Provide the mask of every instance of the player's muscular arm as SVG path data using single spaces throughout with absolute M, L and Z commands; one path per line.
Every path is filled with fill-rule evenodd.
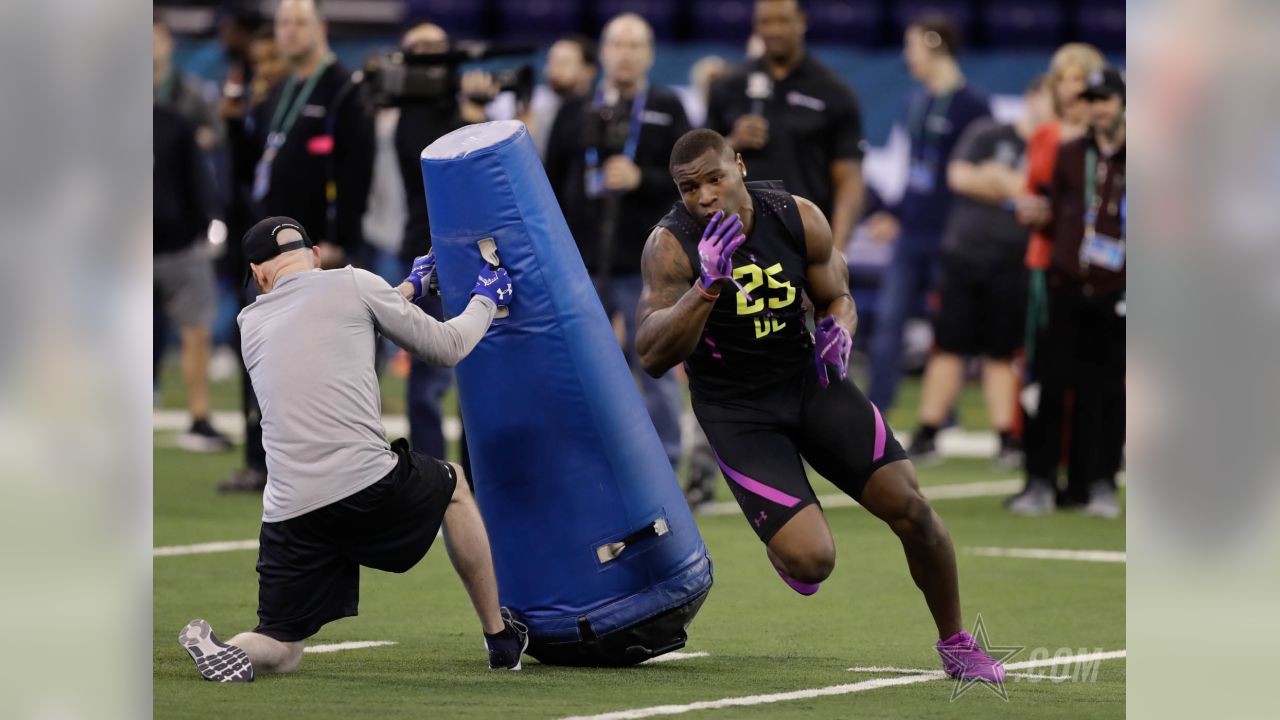
M 673 235 L 663 228 L 655 228 L 647 240 L 642 256 L 643 287 L 637 310 L 636 348 L 641 366 L 648 374 L 657 377 L 689 356 L 695 348 L 714 303 L 701 295 L 694 286 L 696 275 L 687 255 Z M 718 293 L 723 282 L 717 282 L 707 291 L 713 294 Z
M 857 311 L 849 290 L 848 267 L 842 252 L 834 247 L 830 225 L 820 209 L 807 199 L 796 197 L 804 227 L 808 263 L 806 274 L 809 295 L 814 305 L 817 319 L 833 314 L 837 321 L 852 334 L 857 330 Z

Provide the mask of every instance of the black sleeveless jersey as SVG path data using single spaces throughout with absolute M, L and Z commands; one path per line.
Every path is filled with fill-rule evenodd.
M 700 341 L 685 363 L 690 380 L 691 393 L 702 399 L 717 399 L 740 396 L 800 371 L 806 363 L 812 363 L 812 338 L 806 325 L 801 293 L 806 290 L 807 257 L 802 219 L 795 200 L 778 181 L 746 182 L 755 212 L 754 227 L 733 256 L 733 276 L 750 296 L 750 300 L 727 281 L 706 322 Z M 671 232 L 679 240 L 695 271 L 700 265 L 697 247 L 705 227 L 680 201 L 657 224 Z

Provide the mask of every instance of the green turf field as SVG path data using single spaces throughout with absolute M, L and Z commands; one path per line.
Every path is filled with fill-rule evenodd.
M 932 623 L 908 574 L 898 541 L 881 524 L 858 507 L 830 507 L 827 514 L 838 545 L 837 570 L 815 597 L 802 598 L 777 580 L 748 524 L 737 514 L 699 515 L 699 524 L 715 564 L 715 586 L 692 626 L 686 652 L 701 656 L 621 670 L 582 670 L 544 666 L 528 658 L 521 673 L 491 673 L 468 601 L 440 547 L 403 577 L 363 570 L 361 615 L 329 625 L 310 642 L 317 645 L 351 641 L 394 641 L 395 645 L 305 656 L 301 669 L 291 676 L 264 677 L 249 685 L 223 686 L 201 681 L 175 636 L 188 619 L 204 616 L 224 639 L 255 624 L 256 584 L 252 549 L 154 558 L 154 708 L 156 718 L 222 717 L 391 718 L 558 718 L 835 687 L 892 677 L 911 683 L 885 687 L 856 686 L 853 692 L 689 712 L 688 717 L 896 717 L 1121 717 L 1125 710 L 1125 659 L 1068 668 L 1028 668 L 1028 674 L 1083 674 L 1080 682 L 1010 678 L 1007 703 L 979 685 L 952 702 L 953 682 L 889 672 L 849 672 L 849 667 L 938 668 Z M 1125 564 L 980 556 L 969 549 L 980 547 L 1124 551 L 1124 524 L 1063 513 L 1043 519 L 1014 518 L 1001 511 L 999 495 L 935 501 L 957 545 L 966 625 L 981 612 L 993 645 L 1026 646 L 1011 662 L 1125 649 Z M 158 435 L 154 461 L 154 546 L 161 547 L 256 538 L 261 498 L 217 496 L 213 487 L 235 467 L 240 455 L 192 455 L 164 445 Z M 1013 477 L 979 460 L 953 460 L 921 472 L 922 484 L 964 486 Z M 215 407 L 232 407 L 234 388 L 215 388 Z M 177 405 L 168 383 L 161 404 Z M 819 495 L 835 492 L 828 484 L 818 483 Z

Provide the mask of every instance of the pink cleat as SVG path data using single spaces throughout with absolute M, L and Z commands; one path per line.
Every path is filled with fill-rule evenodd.
M 978 680 L 998 684 L 1004 682 L 1005 674 L 1003 664 L 995 660 L 985 652 L 968 632 L 962 630 L 945 640 L 940 640 L 935 646 L 942 660 L 945 672 L 949 677 L 967 680 Z
M 790 587 L 798 593 L 805 596 L 810 596 L 816 593 L 820 588 L 820 583 L 803 583 L 792 578 L 779 569 L 775 567 L 775 570 L 783 581 Z

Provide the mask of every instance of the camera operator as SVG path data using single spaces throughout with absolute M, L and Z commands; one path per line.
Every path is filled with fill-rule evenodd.
M 645 19 L 629 12 L 612 19 L 603 30 L 599 49 L 604 78 L 592 97 L 566 99 L 557 118 L 547 146 L 546 171 L 589 272 L 593 275 L 607 313 L 621 314 L 625 323 L 625 351 L 632 368 L 640 377 L 650 415 L 673 467 L 680 459 L 679 386 L 673 373 L 656 380 L 640 371 L 634 349 L 635 315 L 642 284 L 640 259 L 649 230 L 679 197 L 666 168 L 675 141 L 690 127 L 679 98 L 668 89 L 649 86 L 647 76 L 653 61 L 653 33 Z
M 395 146 L 405 193 L 406 215 L 400 253 L 406 262 L 427 253 L 431 244 L 430 226 L 420 163 L 420 152 L 428 145 L 449 132 L 469 124 L 485 120 L 483 103 L 475 100 L 496 95 L 492 76 L 482 71 L 473 71 L 462 75 L 459 82 L 460 93 L 445 93 L 425 98 L 387 98 L 398 103 L 399 118 L 395 133 Z M 445 458 L 445 441 L 443 436 L 441 400 L 453 380 L 451 369 L 432 366 L 414 359 L 411 366 L 407 392 L 411 445 L 417 451 Z M 449 52 L 449 38 L 443 29 L 434 24 L 424 23 L 411 28 L 402 38 L 400 50 L 409 55 L 433 55 Z M 429 293 L 416 303 L 436 320 L 444 320 L 440 298 Z M 438 65 L 431 68 L 431 72 L 447 73 L 456 72 L 456 66 Z

